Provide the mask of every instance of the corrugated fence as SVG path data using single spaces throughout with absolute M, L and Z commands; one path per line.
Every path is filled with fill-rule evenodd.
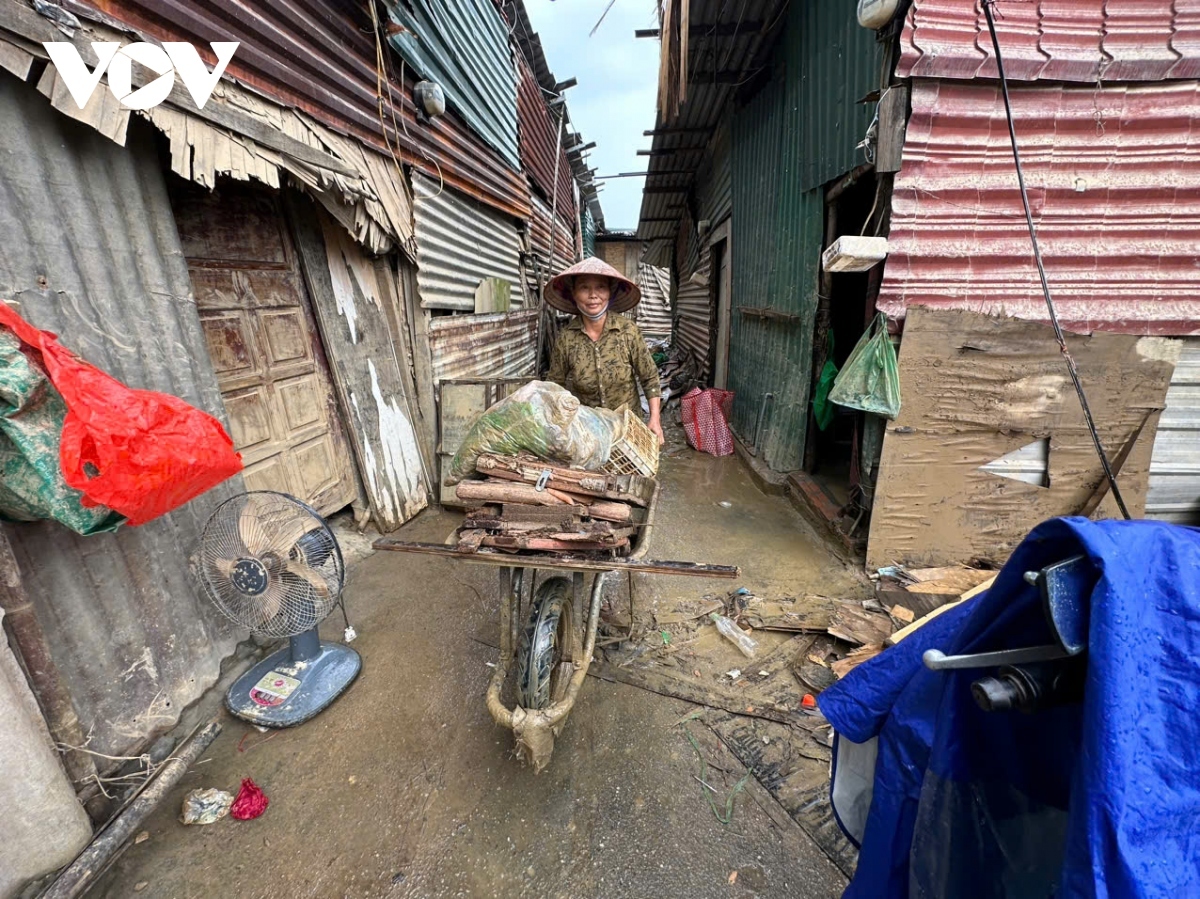
M 57 332 L 65 345 L 130 386 L 168 392 L 223 418 L 224 409 L 191 293 L 191 286 L 150 129 L 134 122 L 126 149 L 55 112 L 41 95 L 0 70 L 0 157 L 7 161 L 0 169 L 0 298 L 17 300 L 22 315 L 39 327 Z M 30 598 L 72 694 L 91 750 L 117 756 L 139 750 L 147 739 L 174 726 L 183 710 L 215 682 L 221 665 L 242 635 L 196 589 L 188 567 L 206 516 L 222 500 L 241 488 L 240 475 L 173 513 L 141 527 L 84 538 L 53 522 L 7 525 Z
M 475 308 L 475 292 L 481 280 L 495 277 L 510 281 L 514 304 L 522 303 L 522 284 L 520 268 L 521 238 L 516 227 L 511 221 L 476 202 L 414 171 L 413 176 L 415 222 L 418 246 L 418 287 L 423 308 L 474 312 Z

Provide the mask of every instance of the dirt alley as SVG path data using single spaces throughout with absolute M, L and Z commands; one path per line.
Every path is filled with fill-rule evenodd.
M 730 825 L 719 824 L 703 793 L 697 757 L 682 728 L 692 729 L 712 765 L 707 774 L 719 806 L 746 769 L 698 722 L 679 724 L 697 705 L 589 677 L 546 771 L 536 776 L 513 759 L 511 735 L 492 723 L 482 700 L 497 652 L 498 604 L 494 569 L 399 553 L 378 553 L 350 567 L 346 597 L 365 671 L 338 703 L 302 727 L 264 734 L 226 715 L 224 732 L 143 827 L 150 838 L 128 848 L 91 894 L 108 897 L 441 897 L 832 897 L 841 894 L 846 878 L 761 787 L 736 795 Z M 739 582 L 634 575 L 635 615 L 647 631 L 652 611 L 743 586 L 762 597 L 789 594 L 861 595 L 866 585 L 781 498 L 760 493 L 736 457 L 718 459 L 690 452 L 674 431 L 663 465 L 664 497 L 649 557 L 738 564 L 744 573 Z M 176 821 L 185 792 L 210 785 L 235 792 L 242 777 L 252 777 L 270 797 L 269 811 L 259 820 L 186 827 Z M 427 510 L 400 533 L 406 539 L 441 542 L 460 515 Z M 705 676 L 714 677 L 747 661 L 722 641 L 703 642 Z M 338 613 L 326 621 L 326 639 L 341 639 Z M 617 615 L 626 609 L 628 580 L 612 600 Z M 783 636 L 761 634 L 768 648 Z

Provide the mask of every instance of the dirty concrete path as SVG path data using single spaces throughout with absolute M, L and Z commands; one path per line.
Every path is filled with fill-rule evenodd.
M 499 626 L 495 570 L 400 553 L 378 553 L 352 567 L 346 597 L 366 667 L 358 682 L 329 710 L 300 728 L 263 734 L 226 716 L 224 732 L 145 826 L 150 838 L 128 848 L 92 894 L 107 897 L 433 897 L 835 897 L 846 878 L 758 784 L 736 796 L 730 824 L 719 823 L 704 794 L 711 787 L 723 815 L 725 798 L 746 770 L 700 722 L 678 723 L 698 707 L 626 685 L 589 678 L 547 770 L 536 776 L 512 758 L 510 734 L 492 723 L 483 702 Z M 782 498 L 760 494 L 736 458 L 712 459 L 679 447 L 676 436 L 664 465 L 665 500 L 649 556 L 741 564 L 744 576 L 739 583 L 644 577 L 633 578 L 637 618 L 709 592 L 723 594 L 739 584 L 761 595 L 862 592 L 862 581 L 828 549 Z M 186 828 L 175 820 L 185 791 L 213 786 L 235 791 L 242 777 L 252 777 L 271 798 L 267 814 L 255 821 Z M 407 540 L 441 541 L 459 516 L 431 510 L 404 529 Z M 709 650 L 714 670 L 738 664 L 737 651 L 716 641 Z M 700 767 L 684 728 L 692 730 L 708 759 L 707 788 L 698 782 Z M 327 621 L 327 639 L 340 639 L 339 615 Z

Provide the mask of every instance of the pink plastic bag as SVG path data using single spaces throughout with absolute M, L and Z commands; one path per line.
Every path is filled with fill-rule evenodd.
M 734 393 L 727 390 L 694 388 L 681 399 L 683 425 L 687 441 L 694 449 L 716 456 L 725 456 L 734 453 L 733 436 L 728 424 L 731 415 Z

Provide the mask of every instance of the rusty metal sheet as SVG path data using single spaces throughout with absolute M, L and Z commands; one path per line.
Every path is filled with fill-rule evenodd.
M 550 277 L 578 260 L 575 222 L 564 220 L 562 214 L 552 217 L 550 206 L 535 195 L 532 199 L 533 212 L 529 224 L 530 258 L 526 260 L 525 271 L 527 296 L 535 307 L 540 301 L 540 286 Z M 552 246 L 553 258 L 548 254 Z
M 67 0 L 66 6 L 83 19 L 99 19 L 163 41 L 186 41 L 196 44 L 209 66 L 213 61 L 206 42 L 230 39 L 241 43 L 225 74 L 286 107 L 296 107 L 338 132 L 345 133 L 388 155 L 394 148 L 405 163 L 516 217 L 528 216 L 528 186 L 523 174 L 513 168 L 452 110 L 427 125 L 417 123 L 411 93 L 416 77 L 409 67 L 401 84 L 399 58 L 384 45 L 389 77 L 384 80 L 385 101 L 381 112 L 377 99 L 376 34 L 366 7 L 343 0 L 273 0 L 233 6 L 219 0 Z
M 126 149 L 57 114 L 36 90 L 0 72 L 0 158 L 7 160 L 0 170 L 0 298 L 18 301 L 21 313 L 37 326 L 59 333 L 65 345 L 129 385 L 171 393 L 225 420 L 221 397 L 191 294 L 190 282 L 150 128 L 137 120 L 131 123 Z M 90 749 L 111 755 L 136 755 L 148 740 L 174 726 L 183 710 L 216 682 L 222 661 L 246 634 L 228 622 L 197 589 L 187 567 L 206 517 L 217 504 L 243 487 L 240 475 L 167 516 L 140 527 L 83 539 L 54 523 L 20 524 L 8 529 L 30 599 L 73 697 Z
M 997 30 L 1008 79 L 1083 82 L 1149 81 L 1200 78 L 1200 9 L 1195 2 L 1158 3 L 1139 0 L 1099 3 L 1094 0 L 1003 0 L 995 5 Z M 985 17 L 976 0 L 915 0 L 907 14 L 901 38 L 897 77 L 996 78 L 997 74 Z
M 534 377 L 539 312 L 535 309 L 508 314 L 435 316 L 431 321 L 429 337 L 433 363 L 435 384 L 444 380 L 461 379 Z
M 1200 269 L 1195 266 L 1195 226 L 1200 210 L 1200 149 L 1194 123 L 1200 119 L 1200 86 L 1195 82 L 1163 82 L 1142 85 L 1014 87 L 1011 92 L 1025 175 L 1058 318 L 1071 330 L 1183 335 L 1200 332 Z M 878 307 L 896 319 L 913 305 L 966 309 L 1044 321 L 1047 317 L 1020 202 L 1001 97 L 995 85 L 915 81 L 902 170 L 896 177 L 889 246 Z
M 571 166 L 563 149 L 565 137 L 560 135 L 560 119 L 546 105 L 545 95 L 524 57 L 518 56 L 518 66 L 520 79 L 518 96 L 521 162 L 538 191 L 565 219 L 572 220 L 577 216 Z

